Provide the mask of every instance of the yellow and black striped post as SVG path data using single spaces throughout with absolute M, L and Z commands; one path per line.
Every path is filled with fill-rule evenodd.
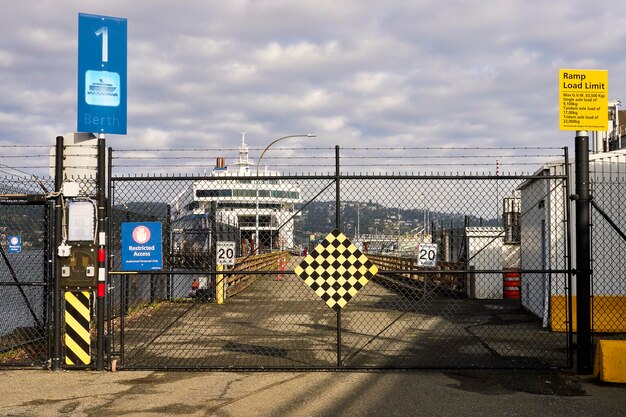
M 85 365 L 90 364 L 91 360 L 90 318 L 90 299 L 91 293 L 88 291 L 76 291 L 74 292 L 65 292 L 65 363 L 68 365 Z

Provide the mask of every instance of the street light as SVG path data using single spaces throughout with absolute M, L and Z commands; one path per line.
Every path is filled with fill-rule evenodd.
M 304 137 L 316 137 L 317 136 L 311 133 L 307 134 L 297 134 L 284 136 L 277 139 L 268 144 L 262 152 L 257 162 L 256 167 L 256 217 L 255 244 L 256 248 L 255 253 L 258 254 L 260 253 L 259 217 L 259 178 L 258 180 L 259 172 L 259 167 L 262 159 L 264 155 L 269 149 L 272 146 L 276 143 L 289 138 Z

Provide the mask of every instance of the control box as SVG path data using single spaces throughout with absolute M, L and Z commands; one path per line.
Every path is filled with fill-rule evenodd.
M 95 289 L 97 286 L 97 246 L 92 243 L 77 243 L 73 242 L 69 252 L 69 256 L 56 258 L 60 264 L 60 287 L 67 290 L 86 289 Z

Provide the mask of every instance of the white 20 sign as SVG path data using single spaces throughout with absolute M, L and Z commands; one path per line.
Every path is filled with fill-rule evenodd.
M 437 244 L 429 243 L 420 243 L 418 247 L 418 266 L 427 267 L 435 267 L 437 258 Z
M 235 253 L 235 242 L 229 241 L 217 241 L 217 264 L 230 266 L 234 265 Z

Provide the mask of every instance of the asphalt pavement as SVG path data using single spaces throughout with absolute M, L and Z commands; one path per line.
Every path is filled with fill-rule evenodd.
M 590 377 L 582 377 L 558 371 L 455 371 L 445 372 L 413 371 L 347 372 L 161 372 L 139 371 L 104 372 L 76 371 L 0 370 L 0 416 L 220 416 L 225 417 L 264 416 L 280 417 L 303 416 L 513 416 L 626 416 L 626 385 L 603 384 Z

